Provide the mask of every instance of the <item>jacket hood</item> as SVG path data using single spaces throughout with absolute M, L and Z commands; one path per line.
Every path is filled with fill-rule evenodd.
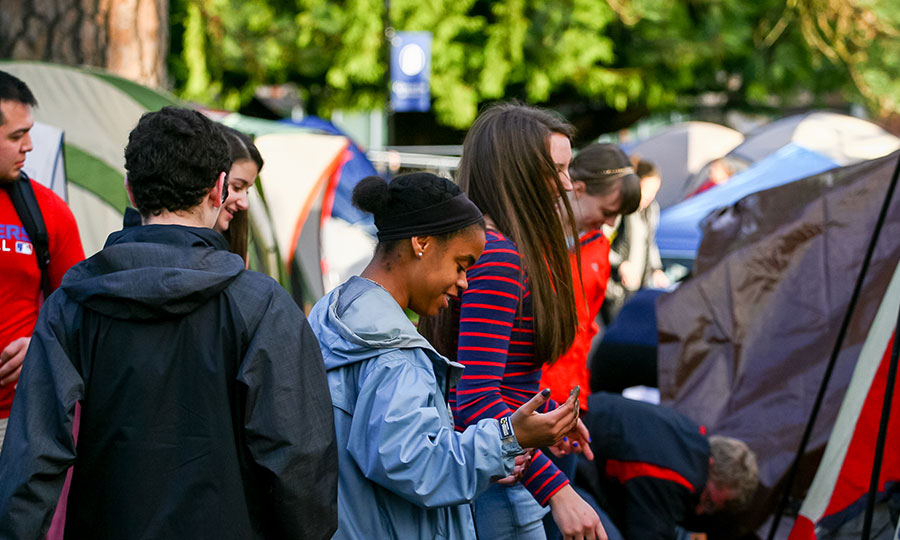
M 403 310 L 386 290 L 376 283 L 361 277 L 354 276 L 320 300 L 310 315 L 311 320 L 315 319 L 326 368 L 330 370 L 372 358 L 380 350 L 385 352 L 397 349 L 421 349 L 436 365 L 451 366 L 453 372 L 461 371 L 462 365 L 450 361 L 438 353 L 426 339 L 420 335 Z
M 211 229 L 171 225 L 148 225 L 127 228 L 110 235 L 103 250 L 75 266 L 64 276 L 61 287 L 72 300 L 104 315 L 119 319 L 149 320 L 183 315 L 191 312 L 222 291 L 245 269 L 241 257 L 229 252 L 227 243 L 222 235 Z

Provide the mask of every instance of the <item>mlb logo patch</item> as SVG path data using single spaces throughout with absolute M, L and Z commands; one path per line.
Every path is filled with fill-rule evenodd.
M 15 247 L 16 254 L 17 253 L 28 255 L 33 254 L 33 245 L 27 242 L 17 241 Z

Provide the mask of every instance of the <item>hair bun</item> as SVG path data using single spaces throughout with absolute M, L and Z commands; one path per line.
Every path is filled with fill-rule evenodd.
M 359 209 L 377 216 L 385 209 L 390 198 L 389 186 L 386 180 L 378 176 L 368 176 L 360 181 L 353 190 L 352 199 L 353 204 Z

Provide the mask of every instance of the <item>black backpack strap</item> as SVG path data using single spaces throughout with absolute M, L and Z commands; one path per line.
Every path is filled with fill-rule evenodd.
M 19 180 L 3 185 L 8 191 L 11 201 L 28 236 L 31 241 L 41 274 L 41 286 L 45 299 L 52 293 L 47 269 L 50 263 L 49 238 L 42 214 L 28 176 L 21 171 Z

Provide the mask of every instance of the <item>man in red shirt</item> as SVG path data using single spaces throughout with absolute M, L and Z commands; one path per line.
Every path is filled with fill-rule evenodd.
M 0 288 L 0 306 L 4 307 L 0 321 L 0 445 L 4 436 L 16 385 L 42 300 L 41 275 L 33 245 L 14 207 L 7 189 L 0 189 Z M 5 72 L 0 71 L 0 183 L 10 183 L 18 180 L 26 155 L 33 147 L 29 132 L 34 122 L 31 110 L 38 103 L 25 83 Z M 66 203 L 50 190 L 36 182 L 31 182 L 49 237 L 50 262 L 47 270 L 51 289 L 55 290 L 60 284 L 62 277 L 70 267 L 84 258 L 84 254 L 75 220 Z

